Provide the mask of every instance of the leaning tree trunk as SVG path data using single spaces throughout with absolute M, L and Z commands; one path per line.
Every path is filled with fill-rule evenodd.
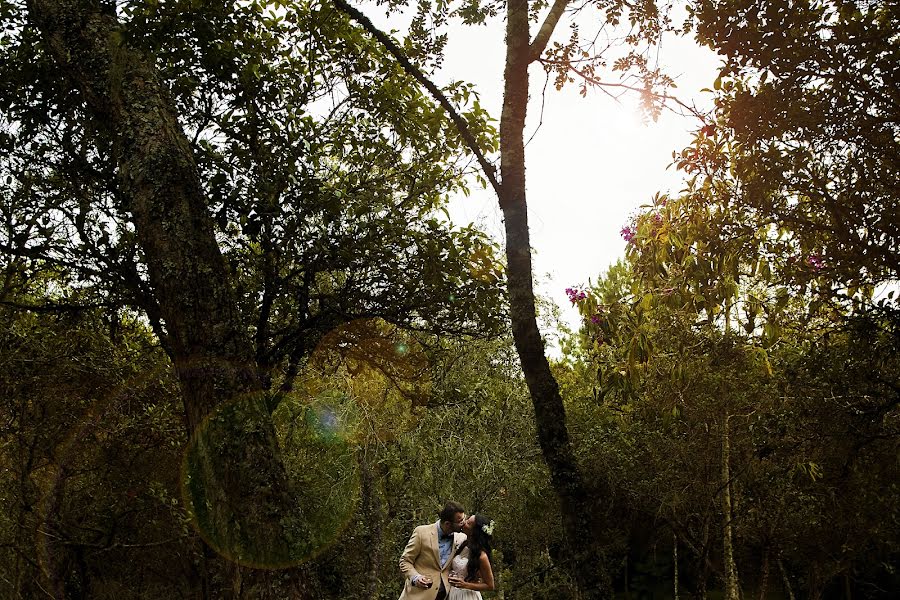
M 95 0 L 27 0 L 30 22 L 40 31 L 47 51 L 84 99 L 87 110 L 114 143 L 119 188 L 145 259 L 151 287 L 162 318 L 182 392 L 188 429 L 193 436 L 187 462 L 187 485 L 202 538 L 227 557 L 240 562 L 258 562 L 261 555 L 286 557 L 281 517 L 290 505 L 287 480 L 271 422 L 263 403 L 261 382 L 253 362 L 252 344 L 243 328 L 225 262 L 217 244 L 193 153 L 187 138 L 177 120 L 176 109 L 150 58 L 127 46 L 113 5 Z M 224 405 L 228 408 L 206 423 L 211 413 Z
M 551 475 L 551 481 L 559 499 L 563 524 L 572 554 L 563 566 L 571 574 L 584 598 L 607 598 L 612 594 L 603 567 L 603 532 L 595 501 L 596 491 L 589 489 L 579 470 L 569 441 L 565 410 L 557 383 L 544 353 L 544 344 L 537 326 L 525 188 L 524 128 L 528 97 L 528 66 L 541 55 L 570 0 L 556 0 L 551 8 L 533 41 L 529 37 L 528 0 L 507 0 L 507 49 L 504 79 L 504 97 L 500 129 L 502 183 L 498 182 L 494 172 L 468 128 L 467 123 L 438 88 L 415 66 L 391 38 L 374 26 L 366 16 L 343 0 L 333 0 L 336 7 L 354 19 L 382 43 L 408 73 L 422 84 L 445 109 L 478 161 L 497 194 L 505 222 L 506 236 L 507 275 L 513 337 L 535 410 L 535 421 L 543 456 Z
M 777 560 L 777 564 L 780 573 L 782 577 L 782 581 L 785 595 L 787 596 L 788 600 L 795 600 L 795 598 L 789 576 L 784 566 L 782 557 L 781 557 L 780 552 Z
M 500 131 L 502 181 L 500 204 L 505 219 L 507 271 L 513 337 L 532 400 L 540 445 L 551 475 L 552 484 L 559 498 L 564 528 L 573 554 L 567 566 L 585 599 L 610 597 L 609 582 L 602 578 L 602 534 L 595 503 L 579 470 L 571 447 L 566 424 L 566 414 L 559 388 L 544 352 L 544 343 L 537 325 L 533 282 L 525 184 L 524 128 L 528 97 L 528 69 L 534 50 L 530 44 L 527 0 L 507 0 L 507 49 L 504 79 L 504 95 Z

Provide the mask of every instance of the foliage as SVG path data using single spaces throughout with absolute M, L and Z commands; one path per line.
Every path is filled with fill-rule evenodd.
M 537 419 L 510 340 L 499 339 L 503 272 L 495 246 L 477 228 L 450 228 L 441 210 L 449 194 L 465 190 L 468 154 L 496 152 L 496 133 L 471 86 L 456 82 L 445 88 L 478 140 L 474 149 L 380 47 L 323 2 L 125 2 L 114 6 L 120 24 L 112 42 L 147 56 L 178 110 L 178 122 L 188 134 L 210 216 L 268 392 L 220 406 L 189 442 L 165 350 L 168 335 L 119 182 L 118 141 L 66 82 L 20 2 L 0 2 L 0 210 L 3 216 L 0 369 L 0 495 L 11 507 L 0 520 L 1 595 L 80 597 L 278 597 L 302 571 L 308 597 L 395 598 L 400 585 L 394 562 L 411 531 L 451 497 L 497 520 L 495 568 L 502 590 L 517 598 L 569 597 L 585 586 L 572 570 L 567 515 L 538 442 L 542 429 L 563 423 L 587 493 L 592 537 L 591 576 L 627 593 L 668 593 L 677 569 L 681 593 L 701 597 L 728 581 L 732 561 L 743 587 L 820 597 L 841 587 L 859 597 L 882 598 L 898 586 L 897 440 L 900 373 L 896 301 L 879 290 L 897 279 L 896 7 L 889 3 L 697 1 L 691 15 L 700 39 L 721 52 L 726 62 L 714 88 L 716 112 L 674 161 L 687 175 L 685 191 L 656 198 L 623 230 L 628 256 L 591 288 L 569 290 L 585 321 L 552 372 L 565 402 L 560 422 Z M 197 443 L 212 422 L 229 433 L 205 445 L 219 456 L 236 453 L 264 411 L 270 411 L 297 512 L 281 518 L 287 551 L 284 571 L 256 573 L 207 559 L 201 537 L 216 548 L 217 524 L 203 517 L 203 485 L 193 477 Z M 578 77 L 589 87 L 605 61 L 637 71 L 647 96 L 670 83 L 639 50 L 614 61 L 574 28 L 570 39 L 536 58 L 561 86 Z M 475 24 L 500 12 L 497 3 L 421 3 L 402 49 L 425 72 L 437 67 L 445 38 L 434 30 L 453 17 Z M 606 26 L 630 22 L 629 44 L 654 42 L 673 25 L 655 3 L 598 2 Z M 244 532 L 246 547 L 266 545 L 255 532 Z M 534 21 L 548 5 L 538 2 L 523 16 Z
M 452 498 L 497 520 L 495 568 L 505 588 L 532 595 L 552 584 L 569 590 L 553 558 L 562 539 L 559 528 L 540 526 L 540 533 L 516 523 L 553 521 L 557 510 L 534 437 L 529 405 L 509 342 L 441 339 L 413 335 L 381 321 L 347 325 L 317 348 L 295 391 L 285 395 L 272 416 L 303 521 L 298 524 L 310 581 L 320 597 L 364 597 L 370 568 L 378 576 L 375 597 L 396 597 L 400 586 L 395 561 L 414 526 L 433 519 L 444 500 Z M 233 574 L 204 558 L 199 534 L 190 524 L 181 493 L 181 451 L 187 442 L 176 388 L 165 357 L 143 320 L 124 313 L 116 324 L 105 320 L 104 311 L 81 311 L 62 316 L 3 311 L 3 429 L 0 457 L 5 467 L 0 492 L 11 504 L 0 525 L 4 551 L 3 596 L 38 595 L 42 586 L 66 597 L 186 598 L 233 583 Z M 365 468 L 373 471 L 377 511 L 365 512 L 361 482 Z M 270 593 L 271 582 L 251 580 L 245 572 L 242 594 L 255 598 Z M 16 297 L 21 304 L 49 295 L 38 289 L 33 297 Z
M 186 435 L 167 361 L 138 318 L 125 314 L 112 324 L 95 311 L 54 317 L 2 310 L 2 338 L 2 368 L 0 374 L 2 429 L 0 436 L 0 461 L 3 465 L 0 488 L 6 509 L 0 522 L 3 553 L 0 594 L 4 597 L 36 597 L 49 592 L 58 597 L 131 597 L 130 589 L 144 585 L 147 597 L 174 596 L 197 579 L 199 548 L 193 542 L 177 489 L 178 469 L 172 466 Z
M 296 405 L 289 394 L 301 364 L 328 331 L 357 317 L 379 316 L 412 329 L 491 335 L 498 331 L 502 271 L 492 243 L 475 227 L 451 228 L 442 209 L 449 193 L 464 190 L 465 151 L 442 111 L 411 86 L 395 65 L 327 5 L 271 3 L 60 3 L 48 5 L 79 22 L 113 24 L 98 42 L 103 51 L 81 55 L 104 75 L 99 89 L 76 85 L 35 3 L 3 2 L 0 108 L 3 137 L 2 180 L 4 305 L 51 314 L 103 308 L 102 317 L 117 323 L 123 313 L 140 325 L 146 319 L 162 349 L 174 360 L 189 423 L 202 429 L 188 444 L 183 482 L 175 480 L 178 443 L 156 465 L 171 477 L 162 488 L 172 494 L 184 482 L 190 516 L 211 545 L 241 563 L 283 564 L 258 557 L 265 536 L 240 525 L 249 521 L 286 535 L 268 539 L 276 557 L 295 557 L 298 539 L 303 559 L 333 538 L 353 508 L 355 480 L 334 475 L 310 456 L 323 449 L 313 426 L 301 418 L 310 408 Z M 188 306 L 206 298 L 175 277 L 151 283 L 149 274 L 168 270 L 166 252 L 151 256 L 140 230 L 149 221 L 169 226 L 168 213 L 152 203 L 140 226 L 130 183 L 135 172 L 159 195 L 176 198 L 179 183 L 203 193 L 187 199 L 203 213 L 192 215 L 194 230 L 208 232 L 213 251 L 195 264 L 215 267 L 223 256 L 228 267 L 216 281 L 222 314 L 192 315 Z M 95 107 L 122 96 L 127 62 L 130 86 L 165 89 L 164 98 L 124 126 L 139 129 L 152 122 L 183 131 L 170 136 L 186 148 L 175 158 L 186 181 L 163 177 L 160 166 L 173 164 L 162 149 L 145 146 L 149 159 L 132 170 L 123 168 L 123 140 L 134 136 Z M 247 573 L 222 561 L 197 563 L 198 538 L 186 534 L 193 573 L 181 582 L 208 595 L 227 589 L 275 595 L 293 585 L 291 578 Z M 217 406 L 219 395 L 189 392 L 205 387 L 198 380 L 235 381 L 203 369 L 234 370 L 261 372 L 263 388 L 279 388 L 243 404 L 232 387 L 211 414 L 200 405 Z M 307 519 L 322 510 L 337 520 L 313 536 L 294 515 L 266 513 L 286 496 L 278 468 L 310 490 L 310 503 L 298 502 Z M 207 340 L 224 332 L 227 344 L 253 339 L 230 357 L 252 357 L 254 365 L 233 365 L 195 346 L 176 356 L 171 340 L 205 331 Z M 476 102 L 467 117 L 480 144 L 490 149 L 496 134 Z M 259 492 L 253 505 L 223 507 L 220 482 L 229 498 Z M 338 504 L 318 502 L 327 486 L 343 490 Z M 352 454 L 336 452 L 343 474 L 353 473 Z M 306 594 L 314 595 L 321 580 L 306 572 Z M 97 577 L 84 568 L 78 573 L 82 588 Z M 456 84 L 449 91 L 466 100 L 472 93 Z M 270 436 L 269 410 L 281 429 Z M 155 108 L 174 112 L 153 120 Z M 40 289 L 33 284 L 46 277 L 53 282 Z M 264 521 L 243 518 L 265 512 Z M 134 82 L 135 63 L 144 79 Z M 28 580 L 41 586 L 40 572 Z M 234 288 L 239 305 L 230 305 Z
M 531 410 L 524 384 L 517 374 L 516 358 L 509 340 L 488 341 L 426 338 L 410 339 L 407 333 L 375 323 L 352 325 L 343 332 L 344 341 L 331 340 L 313 354 L 313 371 L 302 375 L 307 396 L 329 390 L 342 400 L 337 414 L 342 434 L 358 448 L 359 469 L 370 468 L 377 482 L 372 491 L 381 510 L 371 515 L 360 509 L 333 551 L 359 557 L 359 543 L 377 544 L 381 560 L 367 563 L 341 590 L 363 590 L 371 568 L 377 573 L 379 597 L 397 597 L 399 584 L 396 561 L 414 526 L 436 520 L 438 509 L 449 499 L 461 502 L 470 513 L 481 512 L 499 523 L 495 535 L 494 570 L 504 589 L 524 594 L 544 589 L 544 579 L 556 580 L 560 590 L 572 590 L 567 577 L 559 573 L 558 557 L 562 531 L 545 524 L 558 512 L 534 435 Z M 516 525 L 531 521 L 542 523 L 538 530 Z M 379 538 L 372 541 L 373 531 L 381 531 Z M 320 358 L 328 352 L 330 360 Z
M 896 101 L 898 46 L 896 27 L 899 17 L 895 3 L 852 3 L 821 0 L 788 4 L 750 1 L 733 3 L 699 2 L 693 6 L 699 40 L 723 54 L 724 64 L 715 85 L 716 119 L 703 127 L 692 145 L 676 157 L 676 164 L 690 175 L 686 196 L 695 204 L 694 215 L 706 204 L 713 223 L 744 244 L 747 258 L 764 257 L 774 275 L 796 285 L 815 287 L 827 297 L 872 304 L 872 287 L 898 278 L 898 175 L 895 157 L 898 152 L 898 113 Z
M 412 87 L 395 64 L 337 13 L 320 3 L 172 3 L 120 3 L 121 42 L 152 57 L 161 80 L 171 91 L 181 125 L 189 132 L 216 234 L 236 281 L 245 327 L 254 332 L 259 366 L 265 370 L 286 360 L 297 362 L 332 327 L 355 316 L 380 316 L 411 327 L 462 332 L 479 330 L 502 311 L 497 302 L 500 278 L 493 244 L 475 227 L 451 228 L 440 212 L 449 194 L 464 189 L 465 150 L 441 110 Z M 159 335 L 165 337 L 129 214 L 118 190 L 115 143 L 104 126 L 85 111 L 80 99 L 58 84 L 60 75 L 18 3 L 10 3 L 1 66 L 3 142 L 4 248 L 27 274 L 52 265 L 97 291 L 104 302 L 145 310 Z M 495 133 L 476 104 L 469 118 L 481 144 L 490 149 Z M 464 87 L 455 86 L 456 93 L 470 95 Z
M 714 88 L 717 109 L 689 147 L 674 156 L 676 167 L 686 172 L 686 189 L 673 196 L 657 195 L 622 231 L 627 257 L 591 289 L 571 289 L 570 298 L 583 314 L 583 328 L 569 351 L 568 367 L 589 382 L 575 387 L 578 413 L 600 426 L 578 428 L 579 441 L 602 459 L 596 477 L 607 476 L 638 514 L 650 514 L 659 529 L 631 531 L 630 552 L 636 552 L 642 538 L 690 552 L 679 560 L 682 589 L 703 597 L 712 577 L 727 585 L 731 545 L 744 589 L 771 587 L 770 573 L 779 573 L 784 592 L 819 597 L 838 585 L 866 597 L 883 597 L 895 584 L 893 571 L 871 565 L 891 563 L 897 553 L 894 508 L 885 504 L 896 476 L 897 406 L 897 305 L 890 287 L 896 280 L 896 189 L 891 157 L 897 154 L 896 115 L 890 96 L 896 85 L 895 9 L 886 5 L 737 3 L 698 2 L 692 9 L 699 38 L 722 52 L 726 61 Z M 801 43 L 813 35 L 821 44 Z

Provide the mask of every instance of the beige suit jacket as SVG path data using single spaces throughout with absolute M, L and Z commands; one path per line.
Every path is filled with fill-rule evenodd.
M 466 535 L 461 533 L 454 533 L 454 540 L 450 555 L 446 563 L 441 566 L 438 543 L 437 522 L 416 527 L 403 552 L 399 562 L 400 570 L 405 579 L 404 588 L 399 600 L 435 600 L 440 588 L 440 582 L 443 581 L 445 589 L 449 594 L 450 586 L 448 579 L 450 568 L 453 558 L 458 552 L 462 543 L 466 540 Z M 412 579 L 418 575 L 428 576 L 434 582 L 430 589 L 423 589 L 412 585 Z

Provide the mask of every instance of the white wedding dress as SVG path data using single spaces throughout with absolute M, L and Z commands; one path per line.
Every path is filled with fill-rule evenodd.
M 467 574 L 467 569 L 469 554 L 469 548 L 467 547 L 452 559 L 450 573 L 450 577 L 458 577 L 464 580 Z M 446 600 L 482 600 L 482 596 L 480 592 L 451 586 Z

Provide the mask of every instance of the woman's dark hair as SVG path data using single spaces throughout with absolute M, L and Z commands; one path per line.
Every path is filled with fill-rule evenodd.
M 491 545 L 492 541 L 492 534 L 485 531 L 485 527 L 492 531 L 491 525 L 494 521 L 480 514 L 476 514 L 473 530 L 466 540 L 466 544 L 469 549 L 469 555 L 467 568 L 466 581 L 475 581 L 477 577 L 480 565 L 480 558 L 483 551 L 491 560 L 492 549 Z
M 459 503 L 449 500 L 439 514 L 439 518 L 441 522 L 454 522 L 455 515 L 459 513 L 465 513 L 464 508 Z

